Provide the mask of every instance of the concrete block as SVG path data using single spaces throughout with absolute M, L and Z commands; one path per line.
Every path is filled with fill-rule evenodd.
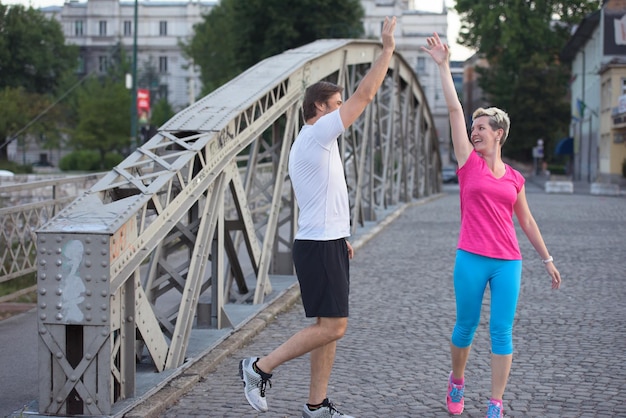
M 572 194 L 574 190 L 573 182 L 564 180 L 560 181 L 554 180 L 545 182 L 545 193 L 555 193 Z
M 604 195 L 617 196 L 620 194 L 620 190 L 619 185 L 615 184 L 607 183 L 598 183 L 596 182 L 591 184 L 590 191 L 591 195 Z

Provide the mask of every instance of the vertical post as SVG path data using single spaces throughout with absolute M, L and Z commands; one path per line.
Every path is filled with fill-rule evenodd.
M 579 164 L 578 176 L 578 180 L 582 180 L 582 167 L 583 133 L 584 110 L 582 110 L 580 116 L 580 139 L 579 156 L 578 160 Z M 584 49 L 581 51 L 582 55 L 582 83 L 581 96 L 582 103 L 585 103 L 585 87 L 586 65 L 586 60 L 585 51 Z
M 134 5 L 134 17 L 133 40 L 132 78 L 132 90 L 131 113 L 131 138 L 130 151 L 133 152 L 137 147 L 137 44 L 138 22 L 138 0 L 135 0 Z
M 587 182 L 591 183 L 591 130 L 591 125 L 593 113 L 589 111 L 589 141 L 587 144 Z

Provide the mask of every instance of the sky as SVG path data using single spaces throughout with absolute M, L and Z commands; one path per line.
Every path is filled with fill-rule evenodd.
M 463 61 L 471 56 L 474 52 L 455 43 L 460 26 L 459 17 L 453 10 L 449 10 L 448 19 L 448 38 L 451 49 L 451 60 Z M 441 12 L 444 1 L 448 8 L 452 8 L 456 0 L 415 0 L 416 8 L 420 10 Z M 7 4 L 21 4 L 25 6 L 32 6 L 36 8 L 54 5 L 62 6 L 65 0 L 0 0 L 0 3 Z

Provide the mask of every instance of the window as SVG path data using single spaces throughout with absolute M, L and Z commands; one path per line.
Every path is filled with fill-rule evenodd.
M 160 21 L 159 24 L 159 35 L 162 36 L 166 36 L 167 34 L 167 21 Z
M 168 71 L 168 60 L 166 56 L 160 56 L 159 59 L 159 73 L 167 73 Z
M 132 22 L 129 20 L 125 20 L 123 23 L 123 32 L 124 36 L 131 36 L 132 34 Z
M 77 62 L 77 64 L 76 73 L 80 74 L 84 74 L 85 72 L 85 60 L 83 56 L 79 56 Z
M 83 36 L 84 32 L 84 23 L 82 20 L 78 20 L 74 22 L 74 35 L 77 36 Z
M 104 73 L 107 71 L 108 67 L 108 57 L 106 56 L 99 56 L 99 68 L 98 68 L 100 73 Z
M 159 86 L 159 90 L 158 95 L 159 93 L 159 98 L 166 101 L 168 100 L 168 85 L 166 84 L 160 84 Z
M 602 111 L 609 110 L 610 110 L 611 104 L 611 88 L 610 90 L 611 79 L 607 79 L 609 80 L 604 80 L 601 85 L 601 107 Z
M 107 34 L 107 22 L 105 21 L 99 21 L 99 35 L 102 36 L 106 36 Z
M 622 93 L 620 94 L 626 94 L 626 78 L 622 78 L 621 84 L 622 84 L 621 90 L 622 88 Z
M 425 71 L 426 63 L 425 57 L 417 57 L 416 72 L 419 73 L 423 72 Z

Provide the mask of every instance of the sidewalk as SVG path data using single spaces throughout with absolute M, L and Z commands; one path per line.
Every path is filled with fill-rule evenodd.
M 505 399 L 506 417 L 624 417 L 620 387 L 611 385 L 611 377 L 620 374 L 618 359 L 623 358 L 626 287 L 623 276 L 626 264 L 622 249 L 626 240 L 626 199 L 585 194 L 551 195 L 531 181 L 527 182 L 528 201 L 565 281 L 562 290 L 551 292 L 548 277 L 526 238 L 518 231 L 524 261 L 523 284 L 514 336 L 515 350 L 513 367 Z M 336 362 L 329 388 L 330 396 L 344 412 L 360 417 L 450 417 L 445 410 L 445 382 L 449 369 L 448 340 L 454 320 L 454 305 L 451 278 L 458 227 L 458 186 L 445 186 L 446 195 L 397 210 L 382 224 L 351 240 L 358 250 L 352 265 L 351 316 L 346 336 L 339 342 Z M 117 417 L 297 417 L 308 392 L 308 357 L 299 358 L 276 369 L 269 395 L 270 414 L 257 414 L 246 404 L 238 374 L 238 362 L 242 357 L 265 354 L 311 321 L 304 317 L 297 287 L 291 289 L 244 327 L 163 386 L 137 399 Z M 467 371 L 466 411 L 462 417 L 484 417 L 484 406 L 489 393 L 488 299 L 476 337 Z M 28 364 L 11 364 L 2 373 L 11 376 L 29 375 L 33 367 L 36 381 L 36 360 Z M 35 392 L 28 400 L 38 397 L 35 387 L 8 387 L 4 390 Z M 36 330 L 16 330 L 36 340 Z M 19 316 L 8 321 L 22 320 L 26 316 Z
M 621 198 L 610 198 L 579 194 L 555 196 L 544 193 L 538 186 L 528 184 L 529 203 L 564 280 L 563 289 L 553 292 L 542 264 L 523 234 L 518 230 L 524 261 L 523 281 L 514 334 L 515 349 L 513 367 L 504 401 L 506 417 L 624 417 L 623 395 L 612 379 L 620 374 L 626 333 L 623 318 L 626 314 L 625 258 L 622 251 L 626 235 L 626 201 Z M 444 402 L 447 375 L 450 369 L 448 347 L 454 316 L 454 298 L 451 279 L 458 228 L 458 194 L 452 190 L 448 195 L 425 204 L 409 206 L 397 219 L 360 247 L 352 264 L 351 318 L 346 336 L 339 343 L 329 391 L 340 410 L 358 417 L 449 417 Z M 237 368 L 240 358 L 265 354 L 311 321 L 304 318 L 302 305 L 297 300 L 289 310 L 276 315 L 276 319 L 249 341 L 249 345 L 226 354 L 222 360 L 213 364 L 183 396 L 154 398 L 129 413 L 127 417 L 297 417 L 308 395 L 308 355 L 276 368 L 268 396 L 270 414 L 255 413 L 245 400 Z M 466 409 L 462 417 L 484 417 L 490 385 L 487 297 L 481 324 L 477 332 L 467 370 Z
M 266 297 L 265 303 L 257 305 L 239 305 L 227 307 L 236 328 L 214 329 L 193 329 L 186 355 L 186 362 L 178 368 L 155 374 L 153 366 L 139 365 L 137 369 L 135 396 L 118 402 L 112 407 L 111 417 L 123 417 L 129 410 L 148 402 L 151 408 L 162 403 L 161 398 L 174 399 L 180 396 L 199 380 L 202 375 L 206 374 L 229 353 L 245 345 L 279 313 L 288 308 L 300 298 L 295 276 L 270 276 L 273 291 Z M 38 414 L 38 353 L 37 310 L 34 308 L 4 320 L 0 320 L 0 333 L 3 337 L 3 350 L 0 350 L 0 366 L 4 372 L 0 376 L 0 417 L 8 416 L 21 418 L 26 415 L 34 417 L 44 417 Z M 358 246 L 373 236 L 402 212 L 403 207 L 391 207 L 379 215 L 379 220 L 375 222 L 366 222 L 364 226 L 358 228 L 352 243 Z M 423 203 L 438 196 L 422 199 Z

